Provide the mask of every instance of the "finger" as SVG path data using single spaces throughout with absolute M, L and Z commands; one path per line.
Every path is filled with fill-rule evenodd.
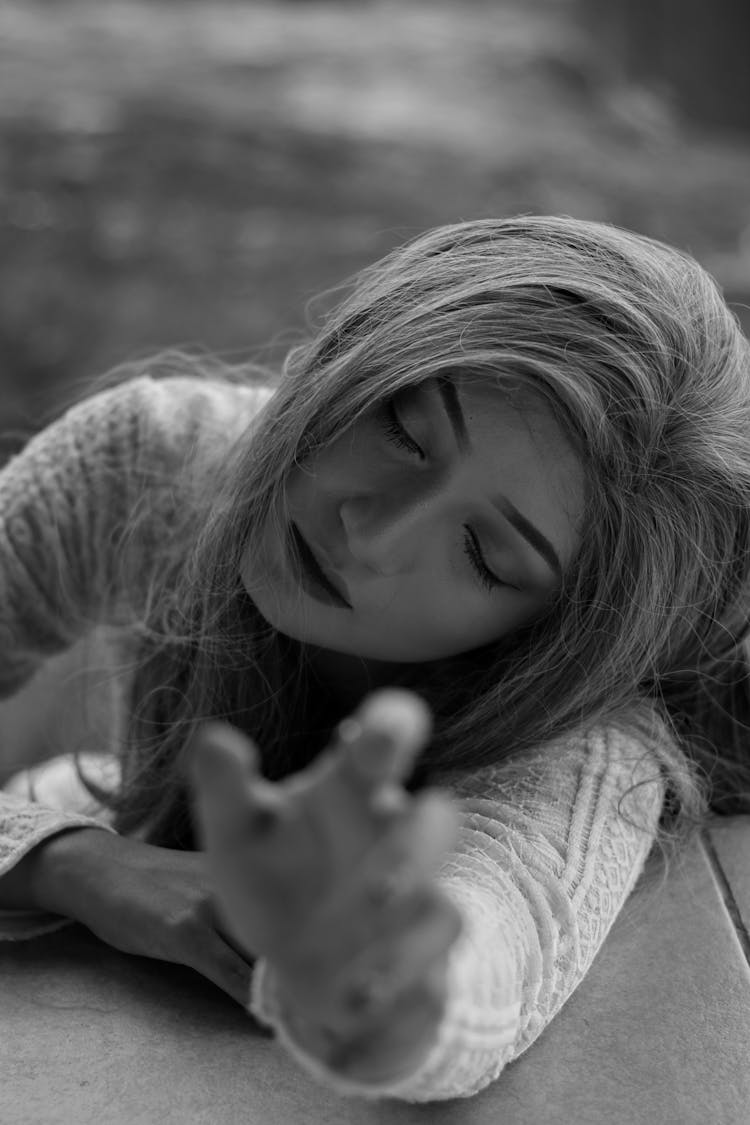
M 205 850 L 223 849 L 236 843 L 240 836 L 250 838 L 265 835 L 277 824 L 283 803 L 282 795 L 276 787 L 265 782 L 258 776 L 258 754 L 252 742 L 230 724 L 213 721 L 201 726 L 194 736 L 188 751 L 190 777 L 198 822 Z
M 357 782 L 366 788 L 373 790 L 404 779 L 412 770 L 416 757 L 428 742 L 432 728 L 432 720 L 429 708 L 421 697 L 412 692 L 401 689 L 389 688 L 372 693 L 354 715 L 342 721 L 337 728 L 341 766 Z
M 457 847 L 461 819 L 457 804 L 448 793 L 434 788 L 423 791 L 412 800 L 409 815 L 397 821 L 370 850 L 357 874 L 365 893 L 376 899 L 379 885 L 385 875 L 393 893 L 404 893 L 432 878 L 443 863 L 447 854 Z
M 325 919 L 331 911 L 341 911 L 346 903 L 351 914 L 347 928 L 353 933 L 356 929 L 371 930 L 379 913 L 433 879 L 445 860 L 447 853 L 456 848 L 460 821 L 458 809 L 450 797 L 438 790 L 425 790 L 414 800 L 408 817 L 394 823 L 388 833 L 371 848 L 362 862 L 332 895 L 321 912 L 321 918 Z
M 226 786 L 241 783 L 257 775 L 258 757 L 253 742 L 230 724 L 214 720 L 200 725 L 193 736 L 187 753 L 193 778 L 198 785 L 210 788 Z
M 370 849 L 363 861 L 342 879 L 311 915 L 306 926 L 305 947 L 315 958 L 327 951 L 333 959 L 349 960 L 370 946 L 378 933 L 387 933 L 392 923 L 388 920 L 398 911 L 401 903 L 430 883 L 445 860 L 446 854 L 456 846 L 460 819 L 458 809 L 450 797 L 438 790 L 425 790 L 414 802 L 408 818 L 393 825 L 386 837 Z
M 200 939 L 195 942 L 190 965 L 247 1009 L 249 1003 L 252 978 L 252 966 L 237 952 L 231 947 L 217 931 L 207 928 Z

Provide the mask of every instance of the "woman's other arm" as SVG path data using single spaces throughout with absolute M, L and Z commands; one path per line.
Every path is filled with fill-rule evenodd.
M 140 535 L 128 537 L 125 532 L 136 508 L 176 496 L 182 469 L 203 434 L 221 430 L 225 449 L 227 434 L 249 422 L 269 391 L 224 386 L 185 377 L 154 380 L 145 374 L 82 400 L 40 432 L 0 470 L 0 700 L 15 695 L 50 656 L 65 651 L 94 627 L 127 625 L 144 592 L 140 588 L 170 513 L 159 509 L 140 525 Z M 98 820 L 0 792 L 0 885 L 14 866 L 44 840 L 70 827 L 96 827 Z M 33 936 L 65 924 L 65 918 L 17 910 L 0 916 L 0 940 Z M 0 725 L 0 756 L 4 736 Z M 68 747 L 50 747 L 59 753 Z
M 133 468 L 141 439 L 142 379 L 111 389 L 77 404 L 31 439 L 0 471 L 0 698 L 9 698 L 23 688 L 48 658 L 72 646 L 91 627 L 113 615 L 108 601 L 114 590 L 115 560 L 114 544 L 132 506 L 137 485 Z M 92 818 L 0 792 L 0 940 L 27 937 L 59 928 L 67 919 L 52 914 L 35 899 L 29 878 L 41 858 L 44 842 L 73 827 L 89 828 L 98 823 Z M 0 751 L 12 732 L 0 730 Z

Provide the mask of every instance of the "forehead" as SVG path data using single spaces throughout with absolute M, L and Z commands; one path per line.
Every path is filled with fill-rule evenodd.
M 580 544 L 580 527 L 584 511 L 586 487 L 583 465 L 555 415 L 553 406 L 526 388 L 507 388 L 476 377 L 468 377 L 457 382 L 466 422 L 475 450 L 473 460 L 483 479 L 491 482 L 491 493 L 501 492 L 553 542 L 565 566 Z

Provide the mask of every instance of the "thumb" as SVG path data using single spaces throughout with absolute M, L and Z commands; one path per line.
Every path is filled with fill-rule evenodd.
M 239 787 L 257 775 L 258 755 L 253 742 L 230 724 L 213 719 L 200 725 L 190 741 L 187 752 L 190 775 L 194 787 L 209 791 L 228 789 L 234 785 Z
M 266 790 L 275 798 L 272 788 L 260 780 L 258 770 L 258 753 L 252 741 L 228 723 L 213 721 L 203 724 L 194 735 L 187 752 L 191 787 L 203 847 L 207 850 L 226 847 L 248 831 L 254 835 L 267 828 L 271 819 L 275 819 L 275 799 L 270 800 Z
M 417 756 L 428 742 L 432 729 L 432 720 L 429 707 L 421 697 L 410 691 L 399 688 L 387 688 L 375 692 L 368 696 L 355 715 L 339 724 L 338 734 L 350 772 L 369 787 L 374 788 L 400 781 L 409 775 Z

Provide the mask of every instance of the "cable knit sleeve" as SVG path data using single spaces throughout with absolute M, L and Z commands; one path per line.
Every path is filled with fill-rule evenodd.
M 91 626 L 115 616 L 109 598 L 114 588 L 115 539 L 134 502 L 134 474 L 128 470 L 138 452 L 143 378 L 113 388 L 80 402 L 35 436 L 0 471 L 0 697 L 8 697 L 21 688 L 46 658 L 72 645 Z M 92 817 L 51 807 L 7 792 L 0 792 L 0 877 L 41 841 L 67 828 L 100 824 Z M 47 914 L 0 910 L 0 941 L 27 938 L 60 928 L 67 920 Z
M 132 468 L 140 446 L 140 421 L 144 379 L 137 379 L 83 400 L 35 436 L 0 471 L 0 697 L 11 695 L 28 680 L 45 658 L 71 646 L 88 628 L 107 618 L 119 556 L 114 543 L 134 506 L 136 481 Z
M 29 680 L 45 659 L 67 648 L 100 624 L 127 627 L 145 592 L 145 578 L 169 529 L 170 511 L 178 508 L 184 472 L 201 440 L 225 447 L 230 434 L 239 436 L 271 394 L 270 388 L 217 383 L 184 376 L 156 379 L 144 374 L 87 397 L 33 437 L 0 471 L 0 699 L 14 694 Z M 101 820 L 0 791 L 0 877 L 39 842 L 68 827 L 101 825 Z M 3 910 L 0 914 L 0 939 L 31 937 L 66 924 L 60 919 Z M 137 536 L 128 536 L 132 516 L 143 505 L 149 514 Z
M 499 1077 L 505 1066 L 527 1050 L 581 982 L 641 873 L 654 841 L 665 793 L 656 756 L 641 739 L 611 728 L 550 744 L 518 765 L 484 768 L 447 786 L 459 801 L 461 823 L 458 849 L 445 860 L 437 879 L 462 912 L 464 928 L 449 957 L 447 1006 L 432 1049 L 413 1075 L 390 1083 L 368 1084 L 332 1072 L 295 1039 L 292 1019 L 281 1010 L 274 988 L 273 974 L 265 960 L 256 965 L 250 1009 L 258 1019 L 274 1028 L 280 1041 L 310 1074 L 344 1094 L 422 1102 L 471 1096 Z

